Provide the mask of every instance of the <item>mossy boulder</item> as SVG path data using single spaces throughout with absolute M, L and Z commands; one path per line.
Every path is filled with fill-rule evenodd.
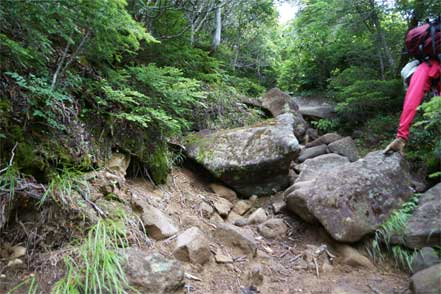
M 214 132 L 201 132 L 187 137 L 186 149 L 188 157 L 199 163 L 219 179 L 237 191 L 243 196 L 260 195 L 270 194 L 285 189 L 289 184 L 288 172 L 290 164 L 298 155 L 300 149 L 298 141 L 293 132 L 295 127 L 292 121 L 283 117 L 279 117 L 253 126 Z

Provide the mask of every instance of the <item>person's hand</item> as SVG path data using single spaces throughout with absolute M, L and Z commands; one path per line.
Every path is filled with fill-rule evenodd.
M 404 149 L 406 142 L 403 138 L 397 138 L 389 144 L 384 150 L 383 153 L 386 154 L 393 152 L 400 152 L 401 155 L 404 155 Z

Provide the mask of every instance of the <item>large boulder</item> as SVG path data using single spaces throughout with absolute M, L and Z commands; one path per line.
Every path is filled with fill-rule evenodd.
M 184 272 L 179 262 L 175 260 L 167 258 L 158 253 L 149 254 L 143 250 L 132 248 L 128 248 L 123 251 L 122 255 L 125 257 L 124 267 L 129 285 L 142 293 L 149 294 L 160 294 L 177 293 L 184 287 Z
M 441 240 L 441 183 L 439 183 L 427 191 L 420 198 L 418 207 L 415 209 L 406 226 L 404 234 L 404 241 L 406 246 L 410 248 L 420 248 L 428 246 L 441 246 Z
M 407 163 L 402 156 L 396 153 L 386 157 L 381 151 L 370 153 L 364 158 L 355 162 L 344 164 L 334 169 L 321 171 L 306 181 L 297 182 L 285 192 L 289 208 L 307 221 L 311 222 L 318 220 L 335 240 L 346 242 L 354 242 L 359 240 L 367 234 L 375 231 L 394 209 L 399 207 L 412 195 L 411 180 Z
M 357 148 L 354 141 L 351 137 L 346 137 L 344 138 L 336 141 L 329 144 L 328 147 L 330 151 L 330 152 L 338 154 L 346 157 L 352 162 L 358 160 L 360 156 L 359 155 Z
M 294 97 L 295 102 L 299 105 L 299 112 L 303 115 L 312 118 L 316 119 L 320 119 L 324 118 L 329 119 L 335 118 L 336 113 L 335 108 L 335 104 L 331 102 L 327 99 L 322 97 L 314 97 Z
M 216 177 L 244 196 L 271 194 L 275 191 L 284 190 L 289 184 L 288 172 L 290 164 L 297 156 L 300 149 L 298 141 L 293 132 L 293 126 L 285 115 L 253 126 L 220 131 L 206 134 L 197 133 L 187 137 L 186 151 L 188 156 L 203 166 Z
M 411 277 L 411 289 L 414 294 L 437 294 L 441 293 L 441 264 L 437 264 L 416 273 Z
M 275 117 L 281 114 L 289 112 L 297 112 L 299 109 L 299 107 L 295 101 L 295 99 L 277 88 L 273 88 L 264 95 L 262 99 L 262 106 L 268 109 L 272 114 Z
M 335 154 L 326 154 L 310 159 L 306 160 L 301 167 L 301 172 L 294 185 L 285 191 L 285 195 L 291 195 L 299 185 L 305 185 L 301 182 L 305 182 L 307 183 L 315 178 L 318 173 L 324 173 L 328 172 L 330 173 L 338 167 L 345 164 L 349 163 L 349 160 L 345 157 Z M 315 217 L 314 217 L 307 208 L 306 200 L 309 198 L 302 198 L 289 196 L 286 200 L 287 208 L 291 211 L 302 217 L 306 221 L 312 223 L 316 221 Z

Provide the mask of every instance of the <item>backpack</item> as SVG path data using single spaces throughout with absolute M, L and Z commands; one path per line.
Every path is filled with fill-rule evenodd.
M 431 58 L 435 58 L 441 61 L 441 16 L 436 19 L 432 21 L 427 20 L 425 24 L 414 28 L 408 31 L 405 41 L 406 46 L 409 56 L 414 57 L 421 61 L 426 61 Z

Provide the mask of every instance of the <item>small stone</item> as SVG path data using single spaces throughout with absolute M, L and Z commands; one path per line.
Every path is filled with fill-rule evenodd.
M 247 200 L 239 200 L 235 205 L 234 204 L 233 211 L 240 215 L 244 215 L 252 206 L 251 201 Z
M 265 222 L 267 219 L 267 215 L 264 209 L 263 208 L 259 208 L 251 214 L 248 218 L 248 224 L 259 224 Z
M 234 224 L 237 220 L 240 224 L 241 221 L 246 221 L 246 219 L 240 215 L 233 211 L 231 211 L 228 216 L 226 221 L 228 222 L 226 223 Z
M 210 219 L 210 222 L 216 224 L 220 223 L 224 223 L 224 222 L 223 218 L 216 213 L 213 213 L 213 214 Z
M 23 265 L 23 261 L 21 259 L 15 258 L 17 259 L 10 260 L 7 265 L 7 267 L 21 267 L 19 266 Z
M 199 209 L 204 217 L 209 219 L 212 215 L 214 211 L 213 207 L 205 202 L 202 202 L 199 207 Z
M 223 198 L 220 197 L 213 200 L 213 205 L 214 207 L 221 217 L 227 217 L 229 213 L 233 206 L 231 202 L 224 198 Z
M 11 258 L 18 258 L 23 256 L 26 255 L 27 250 L 26 249 L 25 247 L 21 246 L 13 246 L 15 247 L 11 248 L 12 253 L 10 257 Z
M 283 200 L 279 200 L 272 203 L 272 207 L 274 211 L 275 214 L 277 214 L 281 212 L 286 206 L 286 202 Z
M 167 258 L 161 254 L 157 253 L 150 254 L 143 250 L 132 248 L 128 248 L 121 251 L 126 258 L 123 267 L 126 273 L 129 285 L 138 291 L 144 294 L 161 294 L 174 293 L 183 288 L 184 286 L 184 272 L 180 263 L 173 259 Z
M 233 263 L 233 260 L 231 256 L 223 253 L 219 248 L 218 248 L 215 255 L 215 261 L 218 263 Z
M 264 280 L 263 266 L 260 264 L 255 263 L 257 264 L 252 264 L 247 276 L 248 280 L 250 286 L 259 286 L 263 284 Z
M 134 204 L 142 211 L 141 218 L 144 225 L 146 231 L 149 236 L 156 240 L 161 240 L 172 236 L 179 231 L 170 217 L 166 215 L 158 209 L 148 204 L 138 201 Z
M 231 189 L 219 184 L 213 183 L 209 185 L 210 189 L 217 195 L 220 197 L 224 198 L 233 203 L 237 200 L 237 196 L 236 192 Z
M 248 254 L 255 256 L 257 248 L 253 235 L 252 231 L 247 229 L 237 227 L 233 225 L 227 224 L 219 224 L 215 230 L 213 234 L 214 238 L 224 245 L 234 248 L 240 249 L 243 253 Z
M 242 219 L 237 219 L 233 224 L 240 227 L 246 226 L 248 224 L 248 220 L 245 218 L 240 218 Z
M 286 225 L 282 219 L 274 218 L 270 219 L 263 223 L 258 226 L 258 230 L 260 234 L 266 238 L 272 239 L 275 238 L 282 237 L 286 234 L 288 229 Z
M 336 249 L 341 257 L 343 263 L 351 266 L 358 267 L 365 267 L 371 269 L 375 269 L 375 267 L 371 261 L 366 257 L 363 255 L 359 253 L 359 251 L 349 245 L 339 244 Z
M 210 257 L 210 252 L 208 240 L 200 229 L 196 227 L 193 227 L 189 229 L 178 235 L 175 249 L 173 255 L 179 260 L 196 264 L 204 264 L 209 261 Z
M 249 200 L 253 206 L 254 205 L 257 203 L 258 197 L 257 195 L 252 195 L 249 199 Z

